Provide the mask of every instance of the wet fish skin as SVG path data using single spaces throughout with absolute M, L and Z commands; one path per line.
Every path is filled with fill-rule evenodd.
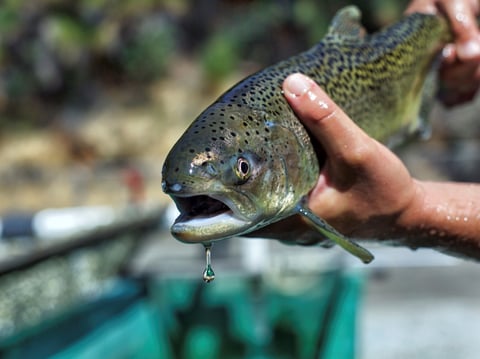
M 253 74 L 232 87 L 196 119 L 170 151 L 164 164 L 162 185 L 165 192 L 176 202 L 181 214 L 172 227 L 172 234 L 180 240 L 188 242 L 207 242 L 247 234 L 293 215 L 303 215 L 318 232 L 318 237 L 331 239 L 367 263 L 373 259 L 370 253 L 337 232 L 307 209 L 305 197 L 316 184 L 320 167 L 324 161 L 324 156 L 293 112 L 282 94 L 282 82 L 290 73 L 301 72 L 314 79 L 341 108 L 361 127 L 374 138 L 386 142 L 399 133 L 415 131 L 423 125 L 418 120 L 425 80 L 441 48 L 451 36 L 445 19 L 433 15 L 413 14 L 379 33 L 367 36 L 360 24 L 360 11 L 351 5 L 341 10 L 335 17 L 325 38 L 312 49 Z

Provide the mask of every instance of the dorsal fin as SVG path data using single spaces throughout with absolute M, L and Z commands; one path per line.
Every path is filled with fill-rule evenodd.
M 361 13 L 359 9 L 355 6 L 347 6 L 338 11 L 333 19 L 331 23 L 326 37 L 336 39 L 344 39 L 357 40 L 361 39 L 366 35 L 366 31 L 360 22 L 361 18 Z

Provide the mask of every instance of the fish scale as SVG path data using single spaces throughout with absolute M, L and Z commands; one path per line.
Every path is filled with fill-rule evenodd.
M 171 230 L 175 237 L 185 242 L 206 243 L 235 236 L 254 236 L 256 231 L 293 215 L 303 216 L 314 230 L 300 235 L 293 229 L 274 234 L 279 240 L 294 234 L 296 238 L 286 238 L 291 242 L 320 242 L 322 238 L 333 241 L 365 262 L 371 261 L 373 257 L 369 252 L 341 234 L 308 209 L 306 197 L 317 181 L 320 167 L 324 162 L 324 155 L 291 109 L 282 93 L 282 83 L 288 75 L 298 72 L 306 74 L 319 84 L 334 101 L 361 127 L 370 135 L 380 141 L 387 142 L 390 138 L 414 132 L 422 127 L 418 115 L 423 98 L 432 99 L 423 93 L 425 83 L 435 66 L 439 51 L 451 36 L 447 23 L 443 18 L 434 15 L 412 14 L 378 33 L 366 35 L 360 23 L 360 10 L 352 6 L 340 10 L 334 18 L 325 38 L 311 49 L 251 75 L 234 86 L 198 116 L 170 151 L 164 164 L 162 187 L 176 203 L 180 213 Z M 198 207 L 198 201 L 207 200 L 208 205 Z M 428 109 L 428 103 L 422 103 L 422 109 Z

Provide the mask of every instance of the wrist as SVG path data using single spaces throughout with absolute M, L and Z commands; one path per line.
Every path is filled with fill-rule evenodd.
M 424 229 L 425 225 L 422 220 L 425 215 L 427 203 L 425 184 L 421 181 L 413 179 L 414 194 L 403 210 L 398 216 L 393 229 L 394 239 L 407 237 L 411 234 Z
M 414 248 L 432 248 L 457 255 L 480 259 L 480 196 L 480 185 L 463 183 L 415 181 L 416 194 L 413 200 L 398 217 L 392 239 L 399 244 Z

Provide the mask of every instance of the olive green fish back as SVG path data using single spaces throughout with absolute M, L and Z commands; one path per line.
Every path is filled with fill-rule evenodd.
M 385 140 L 401 128 L 409 125 L 414 128 L 422 96 L 424 80 L 434 64 L 440 49 L 451 37 L 447 22 L 441 17 L 424 14 L 413 14 L 404 18 L 390 27 L 372 35 L 366 35 L 360 24 L 360 12 L 354 7 L 347 7 L 339 12 L 333 21 L 329 32 L 321 42 L 310 50 L 265 69 L 249 77 L 235 86 L 218 100 L 221 102 L 228 102 L 235 106 L 246 106 L 265 111 L 276 121 L 284 121 L 286 126 L 299 127 L 298 122 L 290 115 L 291 111 L 281 92 L 282 81 L 291 73 L 301 72 L 313 78 L 329 95 L 338 104 L 363 128 L 372 136 L 380 140 Z M 303 136 L 304 132 L 300 131 L 298 135 Z

